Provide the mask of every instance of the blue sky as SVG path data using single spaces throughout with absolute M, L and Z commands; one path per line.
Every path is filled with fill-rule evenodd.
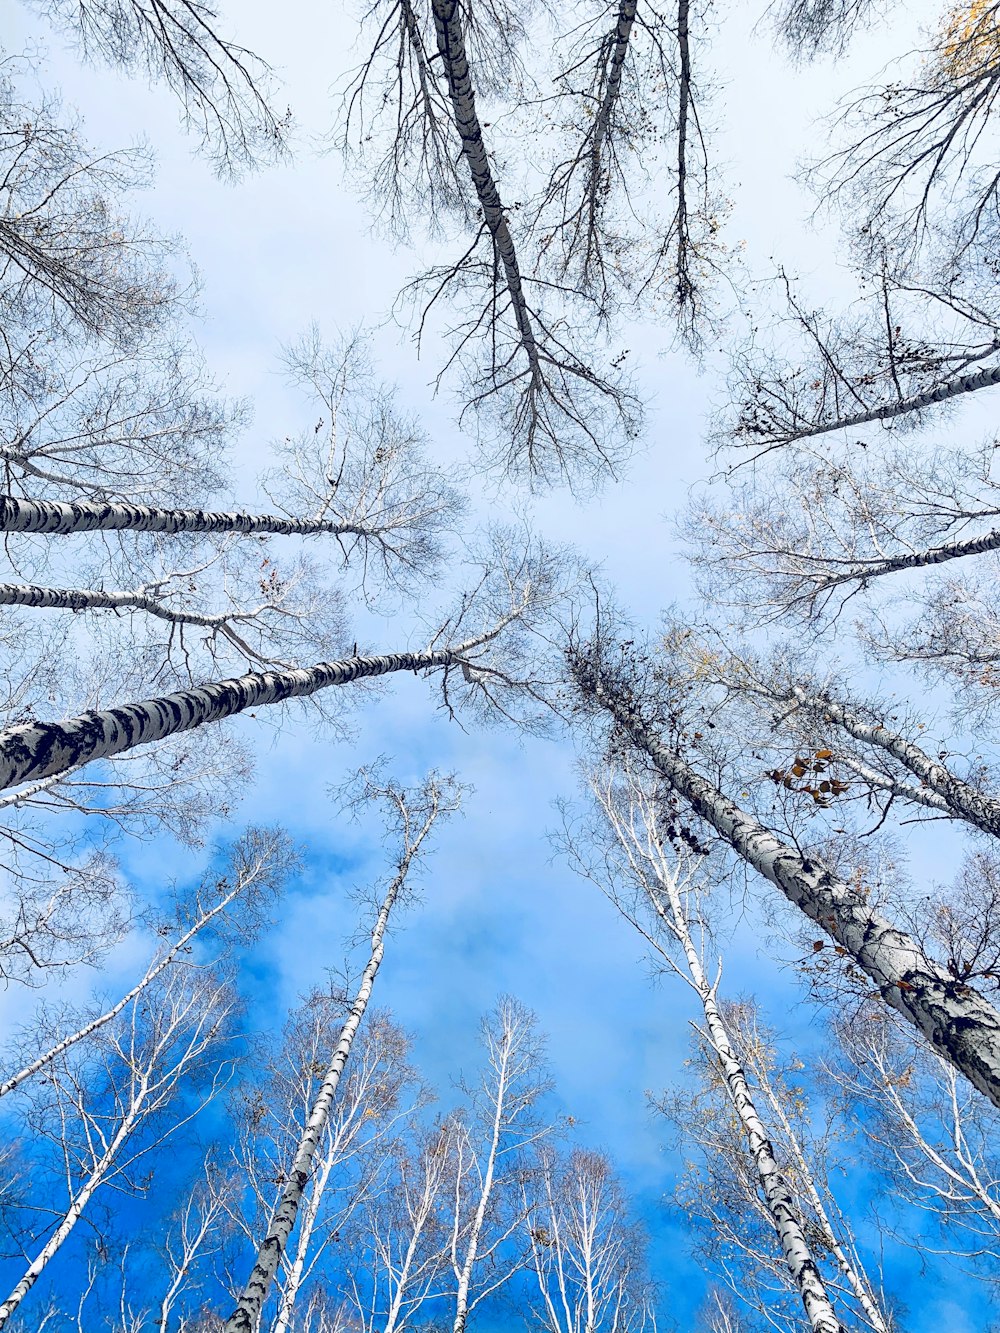
M 327 790 L 369 757 L 386 753 L 399 780 L 417 780 L 430 765 L 455 772 L 475 789 L 461 817 L 442 830 L 423 882 L 423 897 L 389 941 L 378 997 L 414 1035 L 416 1059 L 428 1078 L 445 1086 L 474 1060 L 478 1018 L 502 992 L 513 992 L 535 1011 L 549 1038 L 555 1081 L 585 1140 L 610 1151 L 639 1199 L 661 1263 L 675 1253 L 677 1218 L 660 1209 L 678 1168 L 644 1096 L 671 1082 L 685 1056 L 693 1007 L 679 982 L 651 983 L 641 944 L 596 892 L 555 859 L 548 834 L 558 821 L 551 802 L 576 792 L 574 757 L 565 744 L 449 724 L 428 683 L 405 678 L 359 716 L 350 742 L 327 742 L 294 720 L 281 734 L 240 724 L 261 746 L 253 789 L 222 838 L 249 822 L 282 822 L 306 849 L 306 862 L 260 952 L 258 1004 L 283 1010 L 341 960 L 355 912 L 347 890 L 378 872 L 379 856 L 371 825 L 351 826 L 338 817 Z M 420 266 L 419 256 L 371 236 L 364 207 L 343 182 L 337 157 L 316 155 L 304 136 L 299 161 L 232 186 L 218 183 L 179 131 L 172 101 L 110 72 L 82 70 L 47 37 L 50 68 L 69 101 L 84 110 L 89 137 L 111 146 L 145 136 L 160 159 L 157 184 L 140 203 L 162 229 L 184 234 L 204 288 L 197 337 L 228 393 L 253 398 L 256 416 L 235 456 L 235 496 L 249 500 L 269 442 L 306 417 L 276 372 L 276 351 L 314 320 L 330 333 L 372 323 L 382 375 L 398 382 L 405 406 L 419 414 L 441 461 L 464 463 L 470 446 L 455 428 L 449 394 L 431 392 L 435 346 L 418 362 L 406 333 L 386 318 L 396 292 Z M 709 117 L 721 127 L 714 145 L 735 204 L 730 233 L 756 272 L 767 272 L 772 257 L 809 276 L 821 298 L 849 290 L 828 229 L 806 219 L 810 203 L 789 176 L 796 162 L 823 142 L 817 118 L 845 89 L 874 75 L 894 47 L 884 28 L 862 39 L 849 66 L 794 72 L 751 34 L 753 14 L 738 5 L 720 12 L 713 50 L 720 87 Z M 661 608 L 690 594 L 668 518 L 708 468 L 701 440 L 706 416 L 721 390 L 712 348 L 702 374 L 654 327 L 627 331 L 652 406 L 646 439 L 624 483 L 587 507 L 559 494 L 532 502 L 534 523 L 551 540 L 573 542 L 604 567 L 636 618 L 652 627 Z M 339 6 L 242 0 L 236 11 L 240 39 L 275 64 L 301 126 L 318 133 L 334 121 L 328 87 L 348 64 L 351 23 Z M 767 940 L 743 924 L 726 955 L 729 992 L 754 992 L 788 1038 L 811 1040 L 816 1020 L 798 1002 L 793 976 L 770 961 Z M 195 878 L 199 857 L 160 842 L 122 848 L 125 870 L 150 892 L 167 876 Z M 945 1287 L 911 1304 L 911 1333 L 968 1329 Z M 687 1260 L 669 1281 L 673 1315 L 684 1328 L 701 1282 Z M 14 51 L 40 32 L 14 0 L 0 0 L 4 39 Z M 920 872 L 945 877 L 949 845 L 932 831 L 921 840 Z M 105 982 L 109 991 L 141 967 L 146 942 L 135 941 L 118 954 Z M 373 619 L 365 632 L 391 649 L 412 630 Z M 13 993 L 1 998 L 10 1021 L 22 1016 L 31 999 Z M 482 490 L 477 514 L 512 503 Z M 905 1253 L 892 1265 L 909 1287 L 914 1260 Z

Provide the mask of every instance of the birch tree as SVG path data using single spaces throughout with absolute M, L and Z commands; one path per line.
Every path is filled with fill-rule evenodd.
M 164 0 L 151 6 L 138 0 L 101 0 L 83 5 L 70 0 L 26 0 L 30 7 L 45 15 L 58 31 L 72 37 L 85 60 L 129 69 L 165 84 L 176 98 L 184 126 L 193 132 L 221 175 L 233 175 L 282 157 L 292 113 L 280 114 L 272 104 L 274 78 L 266 61 L 220 33 L 217 10 L 179 0 Z
M 382 1189 L 365 1197 L 351 1238 L 344 1282 L 351 1314 L 364 1333 L 401 1333 L 420 1316 L 424 1308 L 439 1303 L 448 1291 L 451 1228 L 448 1215 L 458 1176 L 454 1145 L 460 1122 L 448 1115 L 396 1143 Z
M 786 842 L 701 773 L 687 757 L 691 744 L 684 732 L 683 706 L 684 686 L 671 686 L 669 663 L 659 673 L 656 664 L 615 643 L 605 617 L 597 639 L 569 645 L 569 666 L 583 709 L 609 719 L 611 748 L 622 746 L 644 757 L 681 804 L 742 861 L 779 889 L 785 898 L 817 925 L 872 979 L 882 999 L 906 1018 L 934 1048 L 995 1104 L 1000 1103 L 1000 1087 L 995 1073 L 1000 1046 L 998 1011 L 982 994 L 954 977 L 907 932 L 874 907 L 858 885 L 842 877 L 818 856 Z M 699 835 L 676 820 L 674 836 L 700 846 Z
M 428 1096 L 408 1062 L 408 1040 L 387 1014 L 374 1012 L 360 1028 L 351 1059 L 320 1141 L 299 1215 L 294 1243 L 285 1253 L 275 1279 L 277 1306 L 263 1321 L 273 1333 L 299 1327 L 314 1298 L 326 1288 L 331 1270 L 338 1271 L 348 1259 L 358 1211 L 383 1199 L 398 1142 Z M 240 1090 L 243 1125 L 235 1169 L 244 1184 L 243 1203 L 233 1209 L 234 1219 L 254 1246 L 274 1211 L 275 1187 L 286 1183 L 287 1162 L 302 1132 L 333 1043 L 344 1022 L 345 996 L 315 991 L 291 1017 L 283 1035 L 282 1048 L 270 1056 L 257 1078 Z
M 640 298 L 675 315 L 683 339 L 696 350 L 706 329 L 713 327 L 710 284 L 726 258 L 720 233 L 727 206 L 715 182 L 702 115 L 703 93 L 694 69 L 708 22 L 705 7 L 682 2 L 668 9 L 631 0 L 585 8 L 582 21 L 560 39 L 557 49 L 562 67 L 540 101 L 547 138 L 556 141 L 546 180 L 528 214 L 543 268 L 558 283 L 590 296 L 605 321 Z
M 4 381 L 31 382 L 35 368 L 16 338 L 30 329 L 29 342 L 43 349 L 53 331 L 74 331 L 127 343 L 157 325 L 163 313 L 176 303 L 177 291 L 165 265 L 172 247 L 126 215 L 118 198 L 148 181 L 148 160 L 139 149 L 100 154 L 88 148 L 73 117 L 64 113 L 57 98 L 49 96 L 33 106 L 25 101 L 16 86 L 25 62 L 6 56 L 0 68 L 0 156 L 4 168 L 0 184 L 0 307 L 15 339 L 4 345 Z
M 852 1144 L 840 1141 L 830 1123 L 824 1123 L 805 1086 L 810 1074 L 801 1060 L 783 1058 L 774 1050 L 773 1037 L 762 1028 L 752 1002 L 720 1006 L 736 1058 L 753 1084 L 755 1100 L 769 1123 L 772 1147 L 796 1199 L 805 1236 L 826 1273 L 828 1288 L 852 1327 L 888 1330 L 899 1328 L 881 1289 L 880 1274 L 871 1279 L 850 1223 L 838 1207 L 829 1177 L 846 1169 Z M 776 1327 L 792 1329 L 799 1325 L 797 1313 L 782 1293 L 787 1286 L 787 1273 L 775 1263 L 769 1214 L 762 1208 L 758 1185 L 746 1168 L 735 1132 L 730 1099 L 723 1087 L 716 1052 L 704 1034 L 698 1033 L 699 1050 L 690 1061 L 698 1079 L 695 1087 L 672 1090 L 660 1104 L 683 1138 L 690 1156 L 688 1171 L 680 1195 L 691 1224 L 740 1301 Z
M 401 844 L 398 867 L 380 902 L 372 930 L 370 954 L 336 1044 L 326 1061 L 325 1069 L 303 1122 L 282 1190 L 275 1203 L 264 1241 L 260 1241 L 253 1269 L 226 1324 L 227 1333 L 255 1330 L 304 1201 L 307 1228 L 313 1221 L 305 1191 L 315 1177 L 317 1156 L 329 1125 L 332 1108 L 338 1097 L 341 1078 L 359 1028 L 365 1016 L 374 983 L 383 958 L 385 934 L 397 900 L 406 896 L 408 877 L 426 839 L 438 818 L 457 809 L 460 792 L 452 779 L 432 776 L 415 792 L 391 784 L 381 788 L 371 778 L 365 780 L 367 797 L 384 800 L 390 812 L 390 826 Z M 312 1199 L 319 1198 L 313 1183 Z
M 823 55 L 840 56 L 845 52 L 856 30 L 874 21 L 885 6 L 878 0 L 779 0 L 768 7 L 767 15 L 779 40 L 794 59 L 805 62 L 812 61 Z
M 549 1333 L 634 1333 L 657 1328 L 653 1296 L 648 1288 L 643 1261 L 645 1238 L 629 1218 L 626 1200 L 608 1159 L 601 1153 L 577 1149 L 561 1159 L 550 1147 L 541 1149 L 541 1187 L 527 1213 L 526 1225 L 531 1247 L 531 1264 L 538 1292 L 531 1301 L 536 1322 Z
M 442 622 L 425 649 L 369 656 L 358 655 L 305 668 L 256 672 L 111 709 L 95 710 L 63 723 L 22 725 L 0 735 L 0 754 L 6 744 L 6 765 L 0 761 L 0 783 L 7 787 L 56 775 L 95 759 L 102 759 L 262 706 L 313 695 L 321 690 L 400 671 L 440 671 L 446 706 L 463 692 L 454 677 L 458 673 L 473 704 L 508 714 L 520 699 L 545 703 L 537 666 L 524 661 L 531 648 L 530 631 L 551 614 L 563 593 L 557 581 L 559 563 L 536 549 L 513 549 L 500 533 L 492 555 L 486 558 L 477 583 L 461 599 L 458 609 Z M 517 679 L 518 668 L 528 666 L 528 678 Z M 476 619 L 482 628 L 471 630 Z
M 524 1220 L 518 1196 L 519 1174 L 525 1167 L 524 1155 L 529 1148 L 542 1142 L 551 1129 L 538 1114 L 538 1102 L 548 1086 L 543 1048 L 534 1016 L 519 1001 L 504 996 L 481 1026 L 484 1063 L 478 1084 L 467 1089 L 469 1117 L 456 1126 L 456 1191 L 451 1221 L 450 1258 L 455 1283 L 453 1333 L 463 1333 L 477 1305 L 509 1280 L 523 1261 L 504 1252 L 510 1238 L 520 1231 Z
M 860 94 L 846 110 L 848 146 L 836 150 L 814 168 L 817 184 L 826 196 L 850 209 L 863 231 L 884 234 L 898 252 L 908 255 L 916 252 L 946 217 L 956 222 L 951 263 L 961 263 L 971 246 L 995 240 L 998 178 L 991 162 L 989 146 L 995 134 L 994 106 L 1000 61 L 997 55 L 997 6 L 975 1 L 947 7 L 929 43 L 909 69 L 895 70 L 890 82 Z
M 763 612 L 774 620 L 830 624 L 854 598 L 878 606 L 908 595 L 919 619 L 942 600 L 934 583 L 905 577 L 942 571 L 953 585 L 968 581 L 974 588 L 977 570 L 989 577 L 1000 542 L 996 483 L 990 474 L 996 446 L 989 440 L 974 450 L 933 449 L 918 454 L 890 442 L 860 457 L 803 446 L 795 448 L 794 464 L 772 468 L 751 478 L 737 476 L 724 490 L 697 500 L 683 522 L 705 597 L 713 603 L 739 606 L 748 615 Z M 861 616 L 865 610 L 856 599 L 851 609 Z
M 934 1246 L 990 1283 L 995 1283 L 1000 1205 L 996 1156 L 991 1148 L 995 1132 L 993 1109 L 969 1092 L 948 1065 L 927 1052 L 915 1050 L 887 1016 L 868 1010 L 852 1025 L 836 1024 L 836 1046 L 831 1072 L 846 1098 L 855 1122 L 863 1124 L 867 1141 L 892 1195 L 920 1210 L 921 1232 L 916 1244 L 928 1244 L 927 1230 L 934 1229 Z M 901 1239 L 908 1240 L 906 1229 L 900 1228 Z
M 261 918 L 269 912 L 294 858 L 286 836 L 278 830 L 251 829 L 230 849 L 228 873 L 220 877 L 216 872 L 205 878 L 190 902 L 178 902 L 176 924 L 164 920 L 155 928 L 158 934 L 167 935 L 181 927 L 167 949 L 159 951 L 138 981 L 112 1005 L 91 1016 L 39 1053 L 33 1052 L 24 1065 L 0 1081 L 0 1097 L 10 1094 L 80 1042 L 87 1041 L 159 982 L 159 978 L 180 958 L 189 954 L 203 932 L 220 929 L 226 914 L 239 903 L 238 922 L 232 923 L 237 937 L 249 941 L 259 929 Z
M 813 1330 L 838 1330 L 855 1300 L 876 1333 L 886 1333 L 888 1325 L 848 1239 L 836 1236 L 814 1183 L 804 1195 L 778 1156 L 775 1137 L 787 1123 L 783 1110 L 766 1105 L 763 1111 L 719 997 L 722 969 L 721 960 L 710 978 L 706 956 L 712 944 L 704 908 L 706 888 L 696 859 L 673 852 L 669 836 L 671 817 L 664 811 L 656 790 L 632 766 L 590 777 L 589 785 L 606 832 L 591 833 L 585 846 L 573 832 L 564 841 L 575 869 L 597 884 L 624 917 L 643 935 L 664 965 L 695 990 L 706 1026 L 697 1028 L 712 1063 L 717 1087 L 723 1089 L 735 1121 L 719 1172 L 747 1183 L 749 1202 L 764 1221 L 762 1265 L 798 1296 Z M 819 1250 L 806 1229 L 814 1208 L 824 1220 L 823 1246 Z M 835 1254 L 838 1267 L 825 1272 L 827 1253 Z M 684 960 L 679 964 L 667 944 L 672 940 Z M 796 1156 L 812 1182 L 802 1150 Z M 684 1134 L 685 1117 L 680 1115 L 677 1123 Z M 723 1243 L 715 1236 L 712 1248 Z
M 938 405 L 1000 384 L 998 325 L 986 284 L 977 284 L 969 296 L 958 286 L 894 274 L 890 257 L 882 255 L 859 275 L 861 291 L 856 310 L 837 317 L 809 308 L 786 273 L 779 276 L 785 306 L 778 319 L 790 332 L 773 347 L 758 347 L 754 336 L 733 352 L 728 396 L 731 403 L 712 438 L 720 448 L 738 448 L 737 465 L 804 440 L 878 423 L 898 430 L 924 422 Z
M 614 475 L 636 434 L 638 407 L 616 362 L 601 370 L 584 344 L 593 319 L 571 285 L 554 283 L 535 273 L 514 220 L 520 207 L 503 188 L 479 106 L 483 97 L 522 78 L 521 46 L 528 23 L 518 4 L 462 6 L 455 0 L 435 0 L 425 8 L 400 0 L 375 7 L 369 15 L 370 52 L 348 92 L 346 142 L 358 150 L 376 144 L 375 182 L 406 171 L 411 178 L 382 192 L 379 207 L 388 205 L 390 226 L 409 225 L 411 201 L 417 200 L 422 215 L 437 199 L 467 224 L 461 256 L 420 276 L 406 295 L 418 305 L 421 332 L 432 308 L 447 295 L 460 310 L 445 371 L 457 366 L 461 374 L 462 422 L 477 435 L 490 463 L 539 483 Z M 435 86 L 439 69 L 444 87 Z
M 189 969 L 173 970 L 118 1022 L 102 1029 L 88 1053 L 77 1046 L 48 1065 L 44 1081 L 33 1091 L 27 1119 L 39 1144 L 50 1146 L 47 1169 L 63 1177 L 66 1204 L 42 1230 L 39 1244 L 19 1281 L 0 1305 L 0 1325 L 8 1322 L 70 1235 L 97 1191 L 113 1182 L 119 1188 L 128 1188 L 136 1166 L 195 1114 L 216 1092 L 220 1076 L 220 1046 L 226 1034 L 226 1019 L 232 1003 L 224 983 L 209 973 L 198 975 Z M 180 1115 L 172 1105 L 200 1070 L 203 1078 Z
M 927 726 L 908 717 L 901 703 L 893 714 L 860 700 L 845 704 L 830 688 L 794 682 L 766 672 L 757 673 L 752 666 L 734 669 L 732 679 L 749 694 L 755 693 L 774 703 L 791 705 L 791 716 L 801 713 L 807 721 L 807 735 L 832 737 L 835 748 L 828 750 L 825 739 L 807 765 L 813 771 L 800 788 L 814 800 L 813 791 L 826 801 L 846 791 L 845 779 L 827 779 L 827 791 L 814 786 L 817 775 L 838 770 L 854 785 L 864 784 L 872 794 L 917 804 L 942 816 L 959 820 L 993 838 L 1000 832 L 1000 801 L 990 792 L 991 773 L 981 762 L 968 763 L 957 756 L 950 763 L 947 749 L 929 753 L 913 735 Z M 797 756 L 790 768 L 766 774 L 771 781 L 794 791 L 802 764 Z

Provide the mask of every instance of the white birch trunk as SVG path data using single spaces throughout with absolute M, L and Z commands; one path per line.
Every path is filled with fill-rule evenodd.
M 453 1324 L 453 1333 L 464 1333 L 468 1321 L 469 1292 L 489 1200 L 492 1192 L 504 1115 L 511 1044 L 511 1034 L 505 1030 L 502 1035 L 503 1051 L 497 1087 L 488 1156 L 474 1217 L 462 1263 L 454 1265 L 457 1281 L 455 1318 Z M 456 1203 L 456 1229 L 458 1225 L 458 1212 Z
M 744 1129 L 760 1183 L 792 1281 L 799 1293 L 813 1333 L 843 1333 L 798 1217 L 792 1193 L 776 1162 L 772 1145 L 753 1101 L 744 1070 L 734 1050 L 715 999 L 714 989 L 704 972 L 699 954 L 694 945 L 676 883 L 670 875 L 661 877 L 660 884 L 670 903 L 671 918 L 669 925 L 682 947 L 694 987 L 701 1001 L 711 1043 L 722 1068 L 730 1100 Z
M 158 962 L 154 962 L 132 989 L 110 1008 L 74 1033 L 65 1037 L 0 1085 L 0 1098 L 11 1092 L 78 1042 L 87 1038 L 111 1021 L 156 980 L 186 946 L 218 915 L 225 910 L 246 887 L 245 883 L 238 884 L 208 912 L 203 913 L 193 925 L 177 939 L 170 949 Z
M 136 609 L 174 624 L 188 625 L 223 630 L 231 621 L 244 622 L 252 620 L 267 610 L 276 609 L 274 603 L 264 603 L 250 610 L 207 614 L 173 608 L 141 589 L 130 591 L 113 591 L 72 588 L 55 588 L 37 585 L 4 584 L 0 585 L 0 606 L 15 605 L 38 609 L 62 609 L 76 611 L 96 609 L 120 610 Z
M 174 534 L 189 532 L 294 535 L 322 534 L 372 536 L 378 531 L 364 525 L 345 523 L 324 519 L 293 518 L 278 514 L 255 515 L 242 512 L 219 513 L 195 509 L 177 510 L 131 504 L 90 501 L 74 503 L 0 496 L 0 531 L 47 534 L 68 534 L 99 531 L 129 531 Z
M 253 673 L 106 710 L 93 710 L 63 722 L 26 724 L 0 732 L 0 791 L 29 780 L 60 774 L 90 761 L 114 756 L 127 750 L 242 713 L 248 709 L 311 695 L 323 689 L 399 671 L 418 671 L 460 664 L 465 654 L 492 636 L 486 635 L 453 648 L 344 659 L 303 668 Z
M 455 123 L 462 145 L 462 149 L 504 279 L 513 312 L 521 346 L 528 360 L 533 383 L 540 387 L 544 378 L 540 354 L 530 313 L 525 295 L 515 247 L 488 155 L 478 114 L 464 39 L 461 4 L 456 0 L 432 0 L 432 6 L 438 51 L 446 74 Z
M 811 712 L 831 720 L 856 739 L 881 749 L 893 756 L 939 796 L 953 814 L 995 837 L 1000 837 L 1000 801 L 985 795 L 953 774 L 941 761 L 933 759 L 917 745 L 892 732 L 883 725 L 871 723 L 837 701 L 821 696 L 811 696 L 798 686 L 787 690 L 768 690 L 776 697 L 800 704 Z
M 931 566 L 1000 549 L 1000 530 L 994 529 L 982 536 L 944 544 L 924 550 L 901 554 L 879 560 L 855 560 L 842 572 L 807 576 L 818 594 L 845 583 L 857 582 L 864 586 L 869 580 L 907 570 Z
M 804 857 L 729 799 L 649 730 L 636 708 L 596 671 L 579 660 L 574 671 L 580 688 L 609 712 L 626 736 L 647 755 L 661 775 L 732 848 L 852 956 L 877 987 L 882 998 L 912 1023 L 947 1060 L 996 1106 L 1000 1107 L 1000 1013 L 972 988 L 959 981 L 928 957 L 918 942 L 871 907 L 857 887 L 842 880 L 820 862 Z
M 435 801 L 418 835 L 407 848 L 399 868 L 384 897 L 372 932 L 370 957 L 318 1094 L 310 1112 L 283 1190 L 266 1236 L 259 1249 L 254 1267 L 234 1310 L 225 1323 L 224 1333 L 256 1333 L 265 1301 L 294 1227 L 300 1204 L 312 1172 L 312 1166 L 354 1039 L 365 1013 L 384 952 L 384 936 L 392 909 L 405 883 L 409 869 L 438 813 L 439 804 Z
M 794 1153 L 800 1176 L 823 1231 L 825 1241 L 875 1333 L 894 1333 L 875 1301 L 874 1295 L 865 1275 L 856 1265 L 837 1236 L 808 1162 L 783 1106 L 782 1099 L 769 1088 L 765 1088 L 765 1094 L 782 1126 L 790 1150 Z
M 847 415 L 828 423 L 820 423 L 792 430 L 780 437 L 779 443 L 785 444 L 877 421 L 884 421 L 926 408 L 961 395 L 1000 384 L 1000 366 L 994 366 L 972 374 L 957 377 L 931 389 L 891 403 L 884 403 L 870 409 Z
M 106 1151 L 95 1165 L 86 1182 L 76 1194 L 56 1230 L 31 1263 L 20 1280 L 0 1307 L 0 1330 L 4 1325 L 30 1291 L 48 1263 L 72 1232 L 86 1205 L 107 1174 L 123 1144 L 131 1133 L 139 1116 L 148 1086 L 145 1077 L 140 1083 L 139 1095 L 135 1097 Z

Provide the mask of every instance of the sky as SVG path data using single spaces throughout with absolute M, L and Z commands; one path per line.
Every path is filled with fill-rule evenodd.
M 355 922 L 350 888 L 377 876 L 383 864 L 371 824 L 345 823 L 328 791 L 371 756 L 386 754 L 397 779 L 415 781 L 431 766 L 453 771 L 474 788 L 461 816 L 441 830 L 423 880 L 422 898 L 390 938 L 377 996 L 414 1035 L 416 1061 L 429 1079 L 445 1088 L 474 1062 L 479 1018 L 501 993 L 514 993 L 536 1013 L 547 1035 L 557 1093 L 586 1142 L 609 1151 L 639 1202 L 659 1265 L 670 1263 L 669 1306 L 679 1328 L 687 1327 L 704 1285 L 699 1267 L 676 1246 L 678 1218 L 667 1202 L 679 1164 L 645 1096 L 673 1081 L 687 1053 L 693 1007 L 679 982 L 651 978 L 640 941 L 592 887 L 574 876 L 554 851 L 555 800 L 577 794 L 576 759 L 567 744 L 449 722 L 427 682 L 405 678 L 359 715 L 350 741 L 332 742 L 294 720 L 279 733 L 242 721 L 239 729 L 260 748 L 253 787 L 231 823 L 215 831 L 224 841 L 249 822 L 281 822 L 306 850 L 305 863 L 256 956 L 255 1001 L 259 1021 L 283 1011 L 341 961 Z M 373 235 L 364 203 L 353 194 L 336 155 L 317 151 L 317 140 L 335 120 L 330 88 L 352 63 L 353 15 L 342 5 L 246 0 L 221 6 L 244 44 L 267 58 L 283 82 L 300 131 L 296 161 L 233 184 L 218 181 L 181 131 L 169 96 L 111 71 L 82 69 L 16 0 L 0 0 L 0 30 L 10 51 L 41 39 L 49 54 L 47 75 L 84 114 L 89 138 L 109 146 L 144 138 L 156 149 L 157 179 L 140 204 L 162 230 L 183 234 L 200 277 L 202 310 L 195 333 L 226 392 L 253 400 L 254 418 L 235 452 L 233 498 L 251 499 L 271 441 L 305 419 L 304 409 L 277 374 L 277 351 L 315 321 L 327 332 L 372 326 L 380 370 L 424 423 L 437 458 L 460 468 L 470 457 L 447 390 L 434 394 L 435 344 L 417 358 L 411 335 L 390 317 L 396 292 L 420 266 L 420 255 Z M 716 70 L 714 151 L 734 205 L 729 231 L 751 271 L 764 276 L 778 260 L 810 281 L 822 300 L 850 292 L 850 277 L 835 256 L 835 233 L 793 178 L 796 163 L 821 148 L 828 131 L 819 119 L 845 91 L 874 77 L 900 42 L 886 26 L 861 37 L 846 64 L 797 71 L 771 52 L 766 34 L 754 34 L 757 6 L 720 6 L 710 59 Z M 511 497 L 477 482 L 475 516 L 529 508 L 537 530 L 599 562 L 638 622 L 653 629 L 662 608 L 692 595 L 670 517 L 711 467 L 702 444 L 707 419 L 722 390 L 715 348 L 700 370 L 659 327 L 638 326 L 627 331 L 643 393 L 651 399 L 647 433 L 624 481 L 588 505 L 561 494 Z M 726 980 L 732 994 L 754 991 L 784 1036 L 806 1045 L 816 1042 L 816 1019 L 802 1006 L 792 971 L 774 966 L 769 941 L 745 922 L 726 951 Z M 122 848 L 124 870 L 149 892 L 168 879 L 193 880 L 208 857 L 161 840 Z M 912 1308 L 911 1333 L 979 1326 L 937 1284 Z M 136 939 L 118 953 L 100 983 L 111 993 L 141 967 L 147 942 Z M 388 649 L 400 647 L 398 623 L 373 617 L 365 631 Z M 26 1017 L 33 998 L 9 991 L 0 1001 L 9 1024 Z M 943 874 L 948 852 L 928 837 L 923 870 Z M 914 1257 L 901 1253 L 894 1270 L 908 1282 L 917 1269 Z M 920 6 L 896 6 L 912 35 Z

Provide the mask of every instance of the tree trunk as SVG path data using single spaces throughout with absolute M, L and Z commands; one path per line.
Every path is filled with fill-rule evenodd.
M 447 77 L 455 124 L 462 142 L 462 149 L 483 214 L 483 219 L 492 239 L 495 253 L 503 272 L 505 285 L 509 294 L 521 345 L 529 361 L 533 379 L 542 380 L 540 357 L 532 321 L 525 295 L 515 247 L 489 159 L 478 114 L 465 45 L 460 3 L 456 0 L 432 0 L 432 5 L 438 51 Z
M 809 711 L 835 723 L 856 739 L 886 751 L 906 767 L 942 799 L 953 814 L 995 837 L 1000 837 L 1000 800 L 986 796 L 952 773 L 941 761 L 933 759 L 917 745 L 890 731 L 884 725 L 867 722 L 859 715 L 833 699 L 809 694 L 799 686 L 785 689 L 769 688 L 768 693 L 783 701 L 797 702 Z
M 724 1022 L 717 1006 L 713 988 L 705 975 L 698 952 L 695 948 L 675 881 L 668 878 L 660 882 L 670 904 L 671 914 L 670 928 L 682 945 L 692 981 L 702 1003 L 711 1043 L 722 1068 L 730 1100 L 745 1131 L 760 1183 L 791 1278 L 800 1295 L 813 1333 L 843 1333 L 801 1225 L 791 1191 L 777 1164 L 772 1146 L 753 1101 L 744 1070 L 734 1051 Z
M 439 805 L 435 802 L 419 834 L 407 848 L 398 872 L 387 890 L 372 932 L 370 957 L 318 1094 L 310 1113 L 267 1235 L 259 1249 L 254 1267 L 234 1310 L 224 1325 L 224 1333 L 257 1333 L 262 1310 L 295 1223 L 300 1203 L 311 1175 L 313 1160 L 321 1140 L 354 1039 L 365 1013 L 384 952 L 384 936 L 392 909 L 405 883 L 410 866 L 437 815 Z
M 857 887 L 843 881 L 819 861 L 803 856 L 724 795 L 677 754 L 667 748 L 647 726 L 635 705 L 605 677 L 600 669 L 578 658 L 573 668 L 580 690 L 608 711 L 626 737 L 648 756 L 659 773 L 730 846 L 849 954 L 876 984 L 882 998 L 918 1029 L 970 1082 L 1000 1109 L 1000 1013 L 972 988 L 957 980 L 926 955 L 919 943 L 872 908 Z
M 132 531 L 169 533 L 229 533 L 296 535 L 326 534 L 370 536 L 373 530 L 362 525 L 343 523 L 322 519 L 298 519 L 280 515 L 256 515 L 240 512 L 220 513 L 198 510 L 175 510 L 123 503 L 46 501 L 3 496 L 0 500 L 0 531 L 49 534 L 67 534 L 98 531 Z
M 451 649 L 350 658 L 305 668 L 253 673 L 106 710 L 93 710 L 63 722 L 23 724 L 0 733 L 0 791 L 32 779 L 58 774 L 90 761 L 114 756 L 129 749 L 241 713 L 248 709 L 311 695 L 322 689 L 398 671 L 432 669 L 461 663 L 463 650 L 467 651 L 482 639 Z

